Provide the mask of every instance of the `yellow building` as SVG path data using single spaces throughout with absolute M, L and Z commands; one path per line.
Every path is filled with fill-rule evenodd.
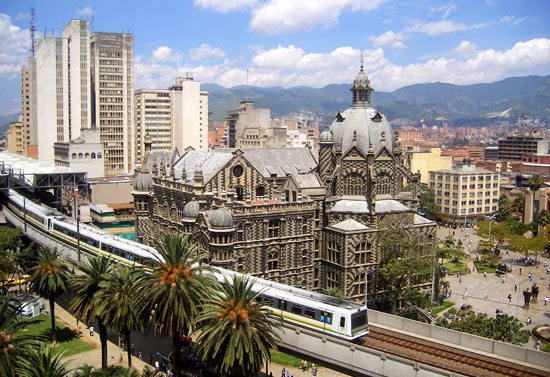
M 21 116 L 19 116 L 19 121 L 10 123 L 10 127 L 7 133 L 7 152 L 20 155 L 23 155 L 24 148 L 23 137 L 23 123 L 21 120 Z
M 444 169 L 452 170 L 452 156 L 441 156 L 441 152 L 440 148 L 430 148 L 430 151 L 408 151 L 407 154 L 408 167 L 413 173 L 420 172 L 420 183 L 424 184 L 428 184 L 428 180 L 429 172 Z
M 461 224 L 474 222 L 481 218 L 491 215 L 497 210 L 498 204 L 500 185 L 500 174 L 486 170 L 476 170 L 474 165 L 459 165 L 456 169 L 452 170 L 443 169 L 429 172 L 429 186 L 435 193 L 435 200 L 440 210 L 435 214 L 438 220 L 455 224 Z

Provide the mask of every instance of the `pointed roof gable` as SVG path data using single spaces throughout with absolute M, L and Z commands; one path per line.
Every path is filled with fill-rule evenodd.
M 367 226 L 353 219 L 348 219 L 333 225 L 331 225 L 328 227 L 347 232 L 356 231 L 360 231 L 370 229 Z

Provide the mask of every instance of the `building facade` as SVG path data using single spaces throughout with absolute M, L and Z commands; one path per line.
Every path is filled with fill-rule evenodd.
M 91 129 L 85 129 L 81 130 L 81 136 L 69 142 L 58 142 L 54 144 L 55 164 L 57 166 L 69 167 L 72 171 L 83 172 L 87 172 L 87 178 L 96 178 L 105 176 L 104 165 L 104 149 L 103 145 L 100 141 L 100 131 L 96 128 Z
M 345 111 L 339 112 L 330 129 L 321 134 L 318 159 L 309 148 L 253 149 L 225 149 L 202 152 L 189 149 L 181 156 L 177 153 L 150 153 L 140 172 L 136 172 L 134 191 L 136 240 L 152 245 L 165 234 L 176 232 L 188 233 L 203 252 L 209 252 L 210 264 L 299 287 L 317 291 L 339 290 L 348 298 L 360 301 L 365 299 L 366 272 L 370 275 L 369 300 L 372 305 L 384 295 L 376 286 L 377 271 L 382 258 L 378 235 L 380 222 L 398 222 L 407 234 L 428 246 L 430 257 L 435 247 L 435 223 L 416 214 L 419 190 L 419 177 L 405 168 L 400 147 L 386 118 L 370 105 L 370 83 L 362 67 L 352 87 L 353 105 Z M 431 287 L 431 276 L 415 281 L 416 285 L 427 290 Z M 404 181 L 412 188 L 403 192 Z
M 174 85 L 170 89 L 162 90 L 139 90 L 135 92 L 136 149 L 135 161 L 142 161 L 145 156 L 146 137 L 151 142 L 151 150 L 169 151 L 174 148 L 181 150 L 191 147 L 196 150 L 206 151 L 209 145 L 208 134 L 208 92 L 200 90 L 200 83 L 194 80 L 190 73 L 184 78 L 177 78 Z
M 474 165 L 460 165 L 453 169 L 449 170 L 445 169 L 429 172 L 429 187 L 434 191 L 439 211 L 435 214 L 439 220 L 453 224 L 461 224 L 470 223 L 491 215 L 498 209 L 498 201 L 500 193 L 500 174 L 487 170 L 476 170 Z
M 22 69 L 22 110 L 28 150 L 38 150 L 35 157 L 44 162 L 55 163 L 54 142 L 66 143 L 79 138 L 82 130 L 97 126 L 101 133 L 101 138 L 105 151 L 104 161 L 106 174 L 126 173 L 133 170 L 134 157 L 133 112 L 133 35 L 125 33 L 89 33 L 90 22 L 82 20 L 71 20 L 62 30 L 62 37 L 44 36 L 39 42 L 36 48 L 36 56 L 28 58 L 28 66 Z
M 527 154 L 548 154 L 548 141 L 542 137 L 542 133 L 538 130 L 532 130 L 524 129 L 521 135 L 513 136 L 508 136 L 505 138 L 498 141 L 498 160 L 522 161 Z
M 19 115 L 17 122 L 12 122 L 7 132 L 7 147 L 6 149 L 8 153 L 23 155 L 24 153 L 24 130 L 23 126 L 22 115 Z

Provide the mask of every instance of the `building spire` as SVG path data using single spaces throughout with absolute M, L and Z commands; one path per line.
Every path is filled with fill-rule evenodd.
M 365 106 L 370 107 L 371 93 L 373 90 L 370 84 L 370 81 L 364 71 L 364 61 L 363 54 L 361 51 L 360 62 L 360 70 L 354 81 L 353 85 L 350 89 L 353 94 L 353 101 L 352 106 L 356 107 Z

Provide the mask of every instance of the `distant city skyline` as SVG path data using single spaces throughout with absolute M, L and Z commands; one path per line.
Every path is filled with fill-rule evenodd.
M 177 77 L 191 71 L 200 83 L 214 83 L 227 87 L 247 84 L 264 87 L 275 86 L 290 87 L 302 85 L 320 87 L 330 84 L 351 83 L 358 70 L 359 56 L 363 52 L 366 72 L 375 90 L 390 91 L 410 84 L 441 81 L 456 84 L 469 84 L 496 81 L 507 77 L 550 74 L 550 2 L 544 0 L 530 1 L 408 1 L 386 0 L 357 1 L 345 0 L 214 0 L 170 1 L 155 3 L 140 1 L 24 1 L 4 1 L 0 6 L 0 116 L 20 112 L 20 70 L 30 53 L 30 7 L 36 8 L 36 40 L 45 34 L 60 36 L 61 29 L 73 18 L 93 20 L 93 31 L 134 33 L 135 43 L 135 89 L 167 88 Z

